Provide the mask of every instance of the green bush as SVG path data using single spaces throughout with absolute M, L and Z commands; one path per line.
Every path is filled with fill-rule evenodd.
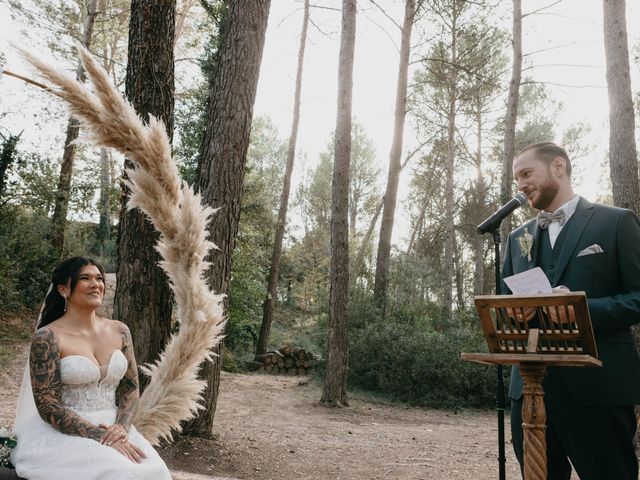
M 449 408 L 458 407 L 489 407 L 495 404 L 495 388 L 496 376 L 494 368 L 461 361 L 460 352 L 479 352 L 487 350 L 486 343 L 477 324 L 473 327 L 458 326 L 449 328 L 445 331 L 438 331 L 433 328 L 438 322 L 428 317 L 411 317 L 406 307 L 400 316 L 390 315 L 386 322 L 373 315 L 368 322 L 352 316 L 352 327 L 362 324 L 361 328 L 350 328 L 349 380 L 352 385 L 386 394 L 398 400 L 418 405 Z
M 0 297 L 5 311 L 14 311 L 22 307 L 32 308 L 43 300 L 50 281 L 50 276 L 57 259 L 50 243 L 48 234 L 50 222 L 46 216 L 32 213 L 20 207 L 4 206 L 0 212 Z

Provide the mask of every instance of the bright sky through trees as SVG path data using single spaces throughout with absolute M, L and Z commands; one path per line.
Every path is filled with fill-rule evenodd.
M 552 99 L 562 103 L 555 140 L 560 141 L 563 129 L 578 122 L 584 122 L 592 128 L 587 140 L 593 147 L 587 157 L 576 159 L 577 192 L 593 200 L 607 190 L 608 171 L 604 169 L 608 134 L 608 118 L 602 23 L 602 4 L 600 0 L 563 0 L 548 9 L 525 17 L 523 24 L 524 77 L 547 83 Z M 385 172 L 391 142 L 400 35 L 396 26 L 371 2 L 360 0 L 359 5 L 355 59 L 353 113 L 374 143 L 381 171 Z M 340 2 L 333 0 L 318 0 L 315 4 L 331 8 L 313 8 L 303 77 L 301 121 L 299 130 L 298 151 L 306 156 L 294 169 L 293 190 L 303 175 L 303 169 L 313 167 L 328 141 L 335 124 L 335 118 L 340 16 Z M 272 4 L 254 114 L 271 117 L 283 138 L 290 130 L 297 51 L 303 4 L 298 0 L 276 0 Z M 64 115 L 46 95 L 5 76 L 0 81 L 0 110 L 9 112 L 12 128 L 25 131 L 23 147 L 46 151 L 60 137 Z M 0 51 L 6 54 L 9 69 L 31 74 L 11 49 L 9 41 L 37 51 L 45 49 L 34 30 L 27 34 L 25 25 L 14 24 L 9 14 L 6 0 L 0 0 Z M 640 49 L 640 5 L 627 0 L 627 22 L 631 54 L 632 90 L 640 91 L 637 56 Z M 376 3 L 386 9 L 386 14 L 399 23 L 402 18 L 402 2 L 398 0 L 381 0 Z M 400 202 L 395 232 L 395 242 L 405 242 L 407 221 Z M 495 20 L 508 29 L 511 23 L 510 14 L 511 2 L 497 2 L 503 14 Z M 551 0 L 528 0 L 523 6 L 525 14 L 555 3 Z M 407 116 L 405 151 L 417 145 L 411 119 Z M 399 202 L 403 199 L 411 168 L 402 172 Z M 429 36 L 423 25 L 413 35 L 413 46 Z M 55 107 L 47 113 L 42 107 L 50 103 Z M 412 58 L 425 50 L 417 45 Z

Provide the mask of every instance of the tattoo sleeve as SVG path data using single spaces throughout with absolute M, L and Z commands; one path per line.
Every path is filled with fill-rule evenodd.
M 133 345 L 129 329 L 126 325 L 121 324 L 120 331 L 122 338 L 122 351 L 128 361 L 128 368 L 124 376 L 120 382 L 116 390 L 116 401 L 118 409 L 117 414 L 116 423 L 123 425 L 127 430 L 130 428 L 133 415 L 139 399 L 139 385 L 138 374 Z
M 99 441 L 105 430 L 91 423 L 63 405 L 62 400 L 62 386 L 60 368 L 60 349 L 53 332 L 46 327 L 37 331 L 33 336 L 30 352 L 30 371 L 34 400 L 38 411 L 42 419 L 64 434 L 73 435 L 93 439 Z

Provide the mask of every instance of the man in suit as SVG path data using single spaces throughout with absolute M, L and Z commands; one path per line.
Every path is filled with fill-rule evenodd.
M 633 445 L 636 423 L 633 406 L 640 403 L 640 359 L 636 351 L 630 327 L 640 321 L 640 222 L 635 214 L 628 210 L 591 203 L 574 194 L 571 183 L 571 162 L 565 150 L 552 142 L 530 145 L 517 155 L 512 166 L 518 190 L 526 194 L 530 205 L 541 213 L 537 217 L 512 232 L 508 236 L 502 278 L 536 267 L 541 267 L 553 287 L 586 293 L 599 356 L 603 363 L 602 368 L 550 367 L 543 383 L 547 413 L 547 446 L 548 480 L 570 480 L 572 464 L 581 480 L 638 480 L 638 465 Z M 522 399 L 523 384 L 518 367 L 513 367 L 509 395 L 512 401 L 511 422 L 514 449 L 519 462 L 523 466 Z M 504 282 L 503 293 L 510 293 Z M 523 241 L 523 235 L 530 241 Z

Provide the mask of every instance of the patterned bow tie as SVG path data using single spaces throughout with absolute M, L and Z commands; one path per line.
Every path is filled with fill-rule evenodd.
M 562 209 L 552 213 L 545 211 L 540 211 L 537 217 L 538 226 L 543 229 L 547 229 L 550 223 L 554 222 L 558 222 L 560 226 L 564 225 L 566 221 L 566 215 L 564 209 Z

